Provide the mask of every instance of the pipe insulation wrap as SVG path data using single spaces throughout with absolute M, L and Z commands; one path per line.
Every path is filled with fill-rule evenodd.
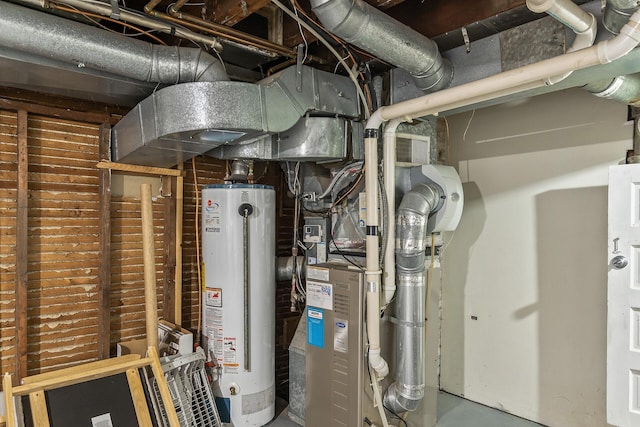
M 361 0 L 311 0 L 312 9 L 326 29 L 352 44 L 388 62 L 409 72 L 421 90 L 430 92 L 439 90 L 449 86 L 453 76 L 453 69 L 450 63 L 441 56 L 436 43 L 414 30 L 366 3 Z
M 426 292 L 425 273 L 425 257 L 428 217 L 440 208 L 439 203 L 442 189 L 434 184 L 418 184 L 404 196 L 397 211 L 396 234 L 396 267 L 397 271 L 395 316 L 397 347 L 395 366 L 395 381 L 387 390 L 384 399 L 385 405 L 397 413 L 415 410 L 424 395 L 425 381 L 424 361 L 425 347 Z
M 0 45 L 32 55 L 47 58 L 52 58 L 75 65 L 79 68 L 87 68 L 141 81 L 173 84 L 185 82 L 230 80 L 221 63 L 215 58 L 197 48 L 191 48 L 155 45 L 42 12 L 0 1 Z

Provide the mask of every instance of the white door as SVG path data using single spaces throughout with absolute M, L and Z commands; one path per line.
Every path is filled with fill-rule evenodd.
M 611 166 L 609 178 L 609 200 L 608 259 L 609 263 L 608 286 L 607 404 L 607 422 L 618 427 L 640 426 L 640 164 Z

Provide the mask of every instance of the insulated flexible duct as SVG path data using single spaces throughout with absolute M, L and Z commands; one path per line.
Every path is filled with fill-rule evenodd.
M 375 55 L 381 59 L 405 70 L 411 74 L 416 83 L 417 87 L 424 91 L 431 92 L 445 88 L 450 85 L 453 75 L 453 70 L 451 64 L 442 58 L 435 42 L 366 3 L 360 0 L 311 0 L 312 9 L 326 29 L 350 43 Z
M 435 184 L 419 184 L 405 195 L 397 211 L 396 228 L 396 257 L 397 279 L 396 314 L 396 335 L 398 351 L 396 357 L 395 382 L 388 388 L 384 398 L 385 406 L 397 413 L 415 410 L 424 395 L 425 382 L 424 359 L 425 349 L 426 289 L 424 268 L 428 218 L 439 206 L 441 191 Z
M 0 47 L 4 47 L 39 57 L 48 58 L 54 57 L 60 61 L 84 68 L 141 81 L 170 84 L 201 81 L 217 81 L 229 79 L 222 65 L 217 59 L 197 48 L 160 46 L 123 36 L 77 22 L 0 1 Z

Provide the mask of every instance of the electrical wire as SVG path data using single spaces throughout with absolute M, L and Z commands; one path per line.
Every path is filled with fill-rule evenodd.
M 463 142 L 466 142 L 466 137 L 472 121 L 474 117 L 476 110 L 477 109 L 473 109 L 472 113 L 470 117 L 464 132 L 463 135 Z
M 370 112 L 366 97 L 358 81 L 358 78 L 330 43 L 327 42 L 319 33 L 303 20 L 301 19 L 278 0 L 272 0 L 272 2 L 303 27 L 318 39 L 338 60 L 342 64 L 350 78 L 356 86 L 356 89 L 363 105 L 366 107 L 365 112 L 365 118 L 369 119 Z
M 380 269 L 383 270 L 383 263 L 388 243 L 388 227 L 393 226 L 393 220 L 389 218 L 389 206 L 385 188 L 382 177 L 379 173 L 378 176 L 379 196 L 381 203 L 382 221 L 380 229 L 382 234 L 381 242 L 382 241 L 381 249 L 379 253 L 379 261 Z
M 363 166 L 359 173 L 358 177 L 356 179 L 347 191 L 340 196 L 330 207 L 329 210 L 331 211 L 340 203 L 354 191 L 354 190 L 361 181 L 364 176 L 365 170 L 365 166 Z
M 331 240 L 339 255 L 352 265 L 362 272 L 366 271 L 359 265 L 352 260 L 348 259 L 346 254 L 344 254 L 338 246 L 334 239 L 333 230 L 328 234 L 330 234 Z
M 121 11 L 124 11 L 139 18 L 149 21 L 153 21 L 166 27 L 167 27 L 166 31 L 157 28 L 157 31 L 162 32 L 166 32 L 176 36 L 188 40 L 195 45 L 203 49 L 203 46 L 194 39 L 189 37 L 189 35 L 200 36 L 200 34 L 193 32 L 186 27 L 177 23 L 169 23 L 165 20 L 159 18 L 155 16 L 146 14 L 131 8 L 122 6 L 124 7 L 120 7 Z M 103 7 L 109 7 L 109 4 L 98 0 L 82 0 L 83 2 Z M 70 7 L 75 7 L 74 5 L 69 3 L 64 0 L 49 0 L 49 4 L 50 8 L 54 4 L 64 4 Z M 100 16 L 105 18 L 109 15 L 101 15 Z
M 360 171 L 364 165 L 364 161 L 358 161 L 345 166 L 339 171 L 335 175 L 327 188 L 323 193 L 318 196 L 318 199 L 322 199 L 329 195 L 338 182 L 349 169 L 358 168 Z
M 99 22 L 92 18 L 100 19 L 119 24 L 126 28 L 130 28 L 138 32 L 134 34 L 123 34 L 128 37 L 133 37 L 145 35 L 162 45 L 167 45 L 167 43 L 151 33 L 153 32 L 157 32 L 157 30 L 151 30 L 145 31 L 138 27 L 128 23 L 93 13 L 80 10 L 74 7 L 68 6 L 63 6 L 55 4 L 51 4 L 50 7 L 54 8 L 54 9 L 70 13 L 78 14 L 84 16 L 98 26 L 108 31 L 118 34 L 122 34 L 114 30 L 103 25 Z
M 305 46 L 303 59 L 301 61 L 302 65 L 306 62 L 309 46 L 303 30 L 299 20 L 297 22 L 299 31 Z M 296 16 L 300 19 L 298 15 L 298 10 L 295 6 L 294 8 L 294 12 Z
M 383 405 L 384 409 L 390 413 L 392 417 L 397 419 L 402 422 L 405 427 L 408 427 L 408 423 L 400 416 L 395 412 L 388 407 L 383 403 Z

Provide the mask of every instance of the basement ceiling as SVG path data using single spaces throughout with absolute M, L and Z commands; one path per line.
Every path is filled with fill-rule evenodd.
M 533 13 L 527 9 L 525 0 L 364 0 L 368 3 L 422 34 L 435 40 L 442 52 L 465 44 L 463 32 L 467 32 L 469 43 L 546 16 Z M 312 64 L 329 69 L 335 68 L 335 60 L 315 38 L 268 0 L 192 0 L 179 9 L 186 14 L 217 24 L 224 25 L 294 50 L 306 41 L 311 52 L 319 58 L 326 60 L 325 64 Z M 279 56 L 275 58 L 250 54 L 231 45 L 224 45 L 227 51 L 222 53 L 224 59 L 231 63 L 257 72 L 268 73 L 270 68 L 290 59 Z M 283 1 L 289 7 L 296 6 L 313 19 L 315 18 L 308 0 Z M 142 12 L 148 0 L 128 0 L 126 5 Z M 162 0 L 154 9 L 165 14 L 175 1 Z M 374 58 L 363 55 L 364 60 L 370 61 Z M 577 0 L 576 4 L 584 4 L 587 0 Z
M 230 77 L 235 80 L 257 81 L 296 62 L 299 53 L 304 53 L 307 65 L 332 72 L 343 73 L 336 60 L 323 45 L 269 0 L 201 0 L 178 1 L 118 0 L 119 7 L 132 9 L 177 27 L 183 27 L 211 38 L 217 38 L 222 44 L 222 50 L 217 53 L 224 62 Z M 442 52 L 466 45 L 472 46 L 477 42 L 528 22 L 547 17 L 528 11 L 524 0 L 364 0 L 370 4 L 436 42 Z M 131 107 L 158 88 L 156 84 L 144 83 L 102 73 L 94 75 L 84 69 L 81 74 L 73 65 L 57 63 L 55 55 L 36 61 L 32 58 L 24 58 L 10 47 L 0 45 L 0 86 L 28 89 Z M 110 18 L 77 13 L 63 0 L 48 3 L 48 12 L 135 37 L 138 30 L 124 27 Z M 189 40 L 153 31 L 146 31 L 136 37 L 155 44 L 194 46 Z M 373 75 L 387 71 L 390 66 L 360 50 L 353 49 L 362 67 L 365 63 Z M 315 19 L 308 0 L 281 0 L 292 11 L 295 5 L 299 15 Z M 10 0 L 10 2 L 37 8 L 40 0 Z M 180 5 L 180 17 L 169 12 L 176 4 Z M 340 54 L 346 54 L 345 45 L 337 45 Z M 102 0 L 103 4 L 111 6 L 115 1 Z M 586 0 L 577 0 L 582 5 Z

